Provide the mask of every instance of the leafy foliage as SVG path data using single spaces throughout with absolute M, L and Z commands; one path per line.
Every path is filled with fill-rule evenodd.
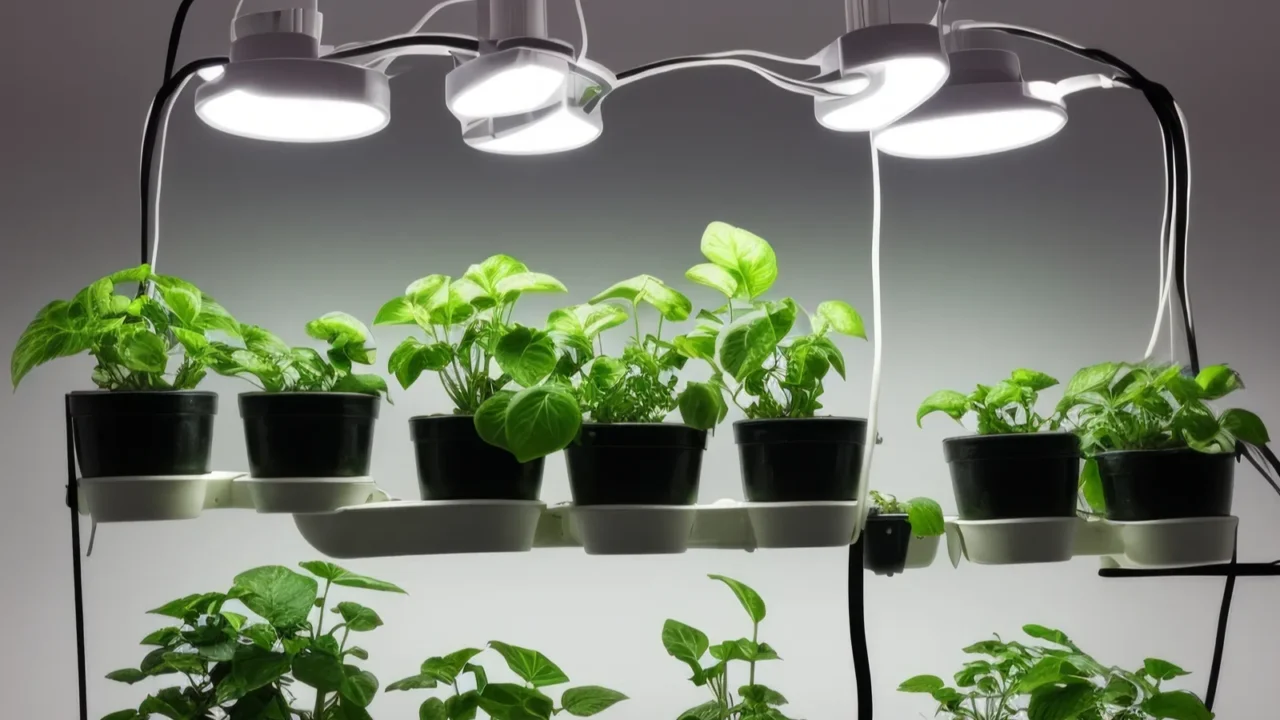
M 976 415 L 978 432 L 982 435 L 1038 432 L 1047 427 L 1056 430 L 1061 424 L 1056 414 L 1046 418 L 1035 410 L 1040 391 L 1058 384 L 1057 380 L 1041 372 L 1027 369 L 1016 369 L 1009 378 L 991 386 L 979 384 L 973 392 L 967 395 L 953 390 L 940 390 L 925 399 L 916 413 L 918 426 L 929 413 L 942 412 L 958 422 L 968 413 Z
M 756 682 L 756 663 L 781 659 L 771 646 L 759 641 L 759 627 L 768 612 L 765 603 L 755 590 L 734 579 L 718 575 L 709 575 L 711 579 L 725 584 L 734 594 L 752 622 L 752 637 L 712 644 L 706 634 L 697 629 L 673 619 L 668 619 L 663 626 L 662 641 L 669 654 L 689 667 L 692 672 L 690 679 L 696 686 L 708 688 L 714 698 L 681 714 L 678 720 L 789 720 L 778 708 L 787 704 L 787 699 L 780 693 Z M 735 696 L 729 679 L 731 666 L 735 661 L 748 665 L 748 683 L 738 688 Z M 703 666 L 704 658 L 709 654 L 713 663 Z
M 1211 720 L 1214 716 L 1192 692 L 1162 689 L 1162 683 L 1187 673 L 1166 660 L 1146 659 L 1143 668 L 1136 671 L 1104 666 L 1079 648 L 1063 632 L 1032 624 L 1022 628 L 1028 636 L 1045 642 L 1041 646 L 1002 641 L 999 636 L 964 648 L 963 652 L 980 657 L 967 663 L 954 675 L 954 688 L 936 676 L 922 675 L 905 680 L 898 688 L 900 692 L 928 694 L 938 703 L 937 715 L 959 720 L 1142 720 L 1149 718 L 1175 720 Z
M 71 300 L 55 300 L 42 308 L 20 336 L 11 358 L 11 379 L 14 389 L 31 370 L 54 359 L 88 353 L 98 362 L 91 377 L 97 387 L 108 390 L 182 390 L 194 388 L 207 374 L 206 368 L 216 361 L 217 351 L 212 348 L 206 334 L 218 330 L 235 337 L 239 326 L 224 308 L 194 285 L 177 277 L 154 274 L 146 264 L 116 272 L 100 279 L 78 292 Z M 118 293 L 120 285 L 136 285 L 139 292 L 132 296 Z M 182 359 L 172 377 L 168 373 L 171 357 L 181 354 Z M 154 294 L 141 292 L 150 285 Z
M 382 624 L 373 610 L 345 601 L 330 610 L 343 620 L 324 632 L 325 611 L 333 585 L 386 592 L 405 592 L 393 584 L 352 573 L 328 562 L 303 562 L 300 566 L 316 577 L 310 577 L 280 566 L 259 567 L 237 575 L 230 590 L 181 597 L 149 612 L 178 622 L 149 634 L 141 643 L 152 648 L 137 667 L 110 672 L 106 678 L 131 685 L 156 676 L 181 676 L 187 682 L 147 696 L 136 710 L 123 710 L 106 716 L 104 720 L 145 720 L 156 715 L 177 720 L 219 718 L 242 720 L 348 720 L 369 717 L 365 710 L 378 690 L 378 678 L 354 664 L 355 659 L 368 660 L 367 651 L 347 645 L 350 634 L 370 631 Z M 317 690 L 314 710 L 293 708 L 296 699 L 290 689 L 296 681 Z M 229 602 L 237 602 L 263 622 L 251 622 L 247 616 L 225 609 Z
M 375 325 L 415 325 L 423 331 L 426 342 L 413 336 L 402 342 L 390 355 L 388 369 L 406 390 L 425 372 L 437 373 L 458 414 L 474 416 L 478 433 L 488 442 L 511 451 L 522 463 L 562 449 L 577 436 L 582 414 L 571 391 L 549 381 L 557 363 L 556 347 L 549 333 L 512 322 L 516 302 L 527 292 L 566 293 L 565 285 L 550 275 L 530 271 L 524 263 L 510 256 L 498 254 L 470 266 L 460 278 L 432 274 L 409 284 L 404 294 L 385 303 L 375 318 Z
M 540 652 L 498 641 L 492 641 L 487 645 L 504 659 L 508 668 L 524 683 L 491 683 L 485 667 L 472 661 L 485 651 L 474 648 L 466 648 L 444 656 L 431 657 L 424 662 L 417 674 L 390 684 L 387 691 L 447 688 L 453 692 L 445 699 L 430 697 L 420 705 L 419 717 L 425 720 L 474 720 L 480 710 L 493 720 L 547 720 L 563 712 L 576 717 L 593 716 L 628 698 L 617 691 L 597 686 L 580 686 L 567 689 L 562 693 L 559 706 L 541 689 L 570 683 L 569 678 L 557 665 Z M 459 682 L 465 674 L 472 676 L 467 683 Z
M 721 222 L 710 223 L 701 240 L 702 253 L 710 262 L 695 266 L 685 273 L 688 279 L 724 294 L 727 302 L 717 310 L 698 312 L 695 330 L 671 340 L 674 347 L 686 357 L 707 362 L 714 372 L 708 387 L 727 396 L 751 418 L 811 418 L 822 406 L 823 382 L 832 369 L 844 378 L 845 364 L 843 355 L 830 336 L 831 332 L 866 339 L 862 318 L 847 302 L 833 300 L 821 303 L 811 315 L 790 298 L 770 302 L 760 299 L 772 286 L 778 275 L 776 255 L 767 241 L 749 232 Z M 790 336 L 798 316 L 803 311 L 808 317 L 811 333 L 796 337 Z
M 874 504 L 872 511 L 882 514 L 905 514 L 914 534 L 919 537 L 942 536 L 945 531 L 945 522 L 942 510 L 939 504 L 930 498 L 920 497 L 905 501 L 899 501 L 895 496 L 882 494 L 874 490 L 870 490 L 870 497 Z
M 327 342 L 330 347 L 324 356 L 312 348 L 291 347 L 277 336 L 260 327 L 244 324 L 239 326 L 239 334 L 245 344 L 243 349 L 213 342 L 212 347 L 218 354 L 213 366 L 220 374 L 253 378 L 267 392 L 348 392 L 387 396 L 388 390 L 385 380 L 378 375 L 353 373 L 354 365 L 371 365 L 375 360 L 376 350 L 370 345 L 372 338 L 368 328 L 357 319 L 347 313 L 333 312 L 306 323 L 306 332 L 310 337 Z

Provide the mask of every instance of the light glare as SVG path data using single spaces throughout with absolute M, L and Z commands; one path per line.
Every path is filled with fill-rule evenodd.
M 879 67 L 880 81 L 875 89 L 862 96 L 845 99 L 818 99 L 814 108 L 820 123 L 830 129 L 843 132 L 859 132 L 879 129 L 901 118 L 932 96 L 944 83 L 948 74 L 948 65 L 936 56 L 897 57 L 886 61 Z
M 565 73 L 561 70 L 543 65 L 518 63 L 508 66 L 487 77 L 479 79 L 456 95 L 450 103 L 450 109 L 457 114 L 469 117 L 485 117 L 506 116 L 530 111 L 543 106 L 561 89 L 565 81 Z
M 492 153 L 511 155 L 528 155 L 547 154 L 568 151 L 587 145 L 600 135 L 602 129 L 599 124 L 591 122 L 581 111 L 562 106 L 557 110 L 530 122 L 524 126 L 502 134 L 468 139 L 468 144 L 479 150 Z
M 198 76 L 205 82 L 212 82 L 217 80 L 225 74 L 225 66 L 221 65 L 200 68 L 197 72 Z
M 222 131 L 249 138 L 274 141 L 306 143 L 339 141 L 360 138 L 376 133 L 389 123 L 389 114 L 380 108 L 359 102 L 313 97 L 275 97 L 255 94 L 244 90 L 235 89 L 205 99 L 197 104 L 197 113 L 208 124 Z
M 971 112 L 916 121 L 903 121 L 877 133 L 877 147 L 886 153 L 902 157 L 924 159 L 948 159 L 983 155 L 1021 148 L 1048 139 L 1062 129 L 1066 122 L 1065 114 L 1046 107 L 1034 108 L 1021 108 Z

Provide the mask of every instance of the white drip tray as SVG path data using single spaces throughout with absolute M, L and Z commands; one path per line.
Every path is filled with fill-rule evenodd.
M 463 553 L 522 552 L 531 550 L 545 505 L 536 501 L 486 500 L 461 500 L 457 501 L 385 501 L 344 508 L 328 513 L 294 515 L 295 523 L 304 538 L 318 551 L 332 558 L 342 559 Z

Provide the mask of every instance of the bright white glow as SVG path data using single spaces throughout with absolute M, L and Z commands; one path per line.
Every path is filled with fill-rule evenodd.
M 451 99 L 449 107 L 456 114 L 468 117 L 495 117 L 512 115 L 530 111 L 543 106 L 563 87 L 567 76 L 563 70 L 539 64 L 514 63 L 476 80 Z
M 196 71 L 199 77 L 206 82 L 212 82 L 217 80 L 225 74 L 225 66 L 218 65 L 209 67 L 202 68 Z
M 1057 84 L 1045 81 L 1028 81 L 1025 85 L 1027 92 L 1033 97 L 1050 102 L 1061 103 L 1063 98 L 1062 93 Z
M 827 84 L 823 86 L 832 92 L 849 95 L 854 95 L 867 89 L 871 84 L 870 78 L 864 75 L 852 75 Z
M 914 121 L 908 120 L 897 123 L 877 134 L 880 149 L 889 154 L 902 157 L 925 159 L 942 159 L 968 157 L 995 153 L 1020 148 L 1048 139 L 1062 129 L 1066 122 L 1065 112 L 1049 107 L 1025 107 L 958 114 Z
M 572 150 L 586 145 L 595 140 L 601 133 L 602 128 L 588 119 L 582 112 L 563 107 L 522 127 L 494 136 L 471 138 L 467 139 L 468 144 L 476 149 L 497 154 L 520 155 L 548 154 Z
M 891 59 L 879 65 L 876 71 L 879 81 L 872 90 L 862 95 L 846 99 L 818 99 L 815 104 L 815 113 L 820 123 L 830 129 L 843 132 L 859 132 L 880 129 L 901 118 L 933 95 L 947 79 L 949 68 L 945 61 L 933 56 L 916 56 Z
M 376 133 L 389 123 L 389 114 L 377 106 L 352 101 L 313 97 L 277 97 L 253 94 L 238 88 L 205 99 L 197 103 L 196 112 L 206 123 L 219 130 L 244 137 L 264 140 L 307 143 L 339 141 L 360 138 Z

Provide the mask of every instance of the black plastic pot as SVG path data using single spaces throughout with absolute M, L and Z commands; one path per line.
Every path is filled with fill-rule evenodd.
M 868 516 L 863 533 L 863 551 L 864 567 L 880 575 L 892 575 L 904 571 L 910 541 L 912 536 L 911 527 L 906 514 L 879 514 L 874 512 Z
M 1080 442 L 1075 435 L 1068 433 L 1036 433 L 969 436 L 943 440 L 944 456 L 949 464 L 959 515 L 964 520 L 1061 517 L 1073 517 L 1076 511 L 1080 465 Z
M 666 505 L 687 506 L 697 503 L 701 465 L 708 432 L 679 424 L 655 423 L 628 423 L 608 424 L 584 423 L 578 441 L 565 448 L 571 493 L 575 505 Z
M 245 430 L 246 445 L 251 475 L 256 478 L 312 477 L 319 478 L 368 476 L 370 467 L 375 423 L 382 400 L 377 396 L 352 393 L 261 393 L 242 393 L 238 399 Z
M 1106 504 L 1106 518 L 1117 521 L 1137 521 L 1178 518 L 1230 516 L 1231 512 L 1236 456 L 1230 453 L 1203 453 L 1187 448 L 1165 450 L 1142 450 L 1107 452 L 1096 455 Z
M 192 391 L 90 391 L 68 393 L 67 400 L 72 418 L 75 449 L 81 476 L 85 478 L 147 475 L 196 475 L 209 473 L 214 417 L 217 411 L 218 398 L 215 393 Z
M 739 449 L 745 498 L 751 502 L 849 501 L 855 499 L 857 482 L 861 466 L 866 432 L 866 420 L 853 418 L 822 417 L 789 419 L 743 420 L 734 423 L 734 433 Z
M 473 417 L 468 415 L 417 416 L 410 419 L 411 436 L 414 443 L 421 495 L 424 500 L 500 499 L 511 500 L 538 500 L 541 488 L 544 462 L 541 458 L 522 464 L 508 451 L 485 442 L 476 431 Z

